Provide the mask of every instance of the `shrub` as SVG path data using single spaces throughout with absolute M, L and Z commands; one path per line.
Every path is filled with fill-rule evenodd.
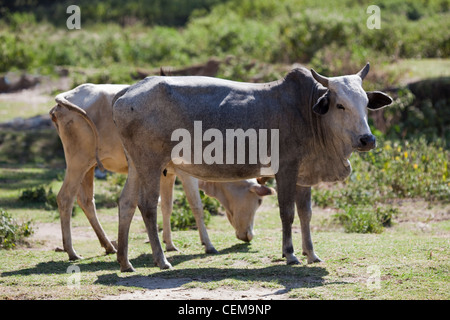
M 207 196 L 201 189 L 200 191 L 200 195 L 202 202 L 204 211 L 209 213 L 211 215 L 217 215 L 219 214 L 219 210 L 223 208 L 219 201 L 217 199 Z
M 447 89 L 450 84 L 450 77 L 440 77 L 442 78 L 427 79 L 410 84 L 408 88 L 400 88 L 392 106 L 388 108 L 384 111 L 384 116 L 390 123 L 387 129 L 386 135 L 390 138 L 403 137 L 401 138 L 412 139 L 423 136 L 429 141 L 433 141 L 440 139 L 446 141 L 446 148 L 450 147 L 450 113 L 449 109 L 450 101 L 448 97 Z
M 24 238 L 31 236 L 34 232 L 31 226 L 31 221 L 20 224 L 15 221 L 10 214 L 2 209 L 0 209 L 0 248 L 6 249 L 10 249 L 15 247 L 17 243 L 22 242 Z
M 54 194 L 51 187 L 47 191 L 45 186 L 41 185 L 33 188 L 28 188 L 22 191 L 21 195 L 18 197 L 21 202 L 32 204 L 39 204 L 43 205 L 45 209 L 50 210 L 57 209 L 57 205 L 56 194 Z
M 353 153 L 351 160 L 353 169 L 352 173 L 348 179 L 335 188 L 328 188 L 323 190 L 314 188 L 312 192 L 312 198 L 315 204 L 322 207 L 332 207 L 339 208 L 338 221 L 343 224 L 346 232 L 381 232 L 383 226 L 389 226 L 398 210 L 390 207 L 384 208 L 380 204 L 386 203 L 395 198 L 420 198 L 430 201 L 447 201 L 450 188 L 448 165 L 450 154 L 443 146 L 443 142 L 436 142 L 430 143 L 422 138 L 417 140 L 407 141 L 389 141 L 381 142 L 379 147 L 369 152 L 363 153 Z
M 185 230 L 196 227 L 196 222 L 191 210 L 190 210 L 188 202 L 186 196 L 183 194 L 181 197 L 174 200 L 173 208 L 170 220 L 171 220 L 171 226 L 172 230 Z M 208 224 L 210 217 L 209 212 L 205 212 L 205 224 Z
M 428 142 L 423 138 L 417 140 L 396 142 L 388 141 L 379 143 L 381 146 L 367 153 L 356 153 L 351 157 L 354 170 L 347 184 L 347 196 L 365 193 L 371 195 L 363 199 L 373 203 L 393 198 L 423 198 L 428 201 L 437 200 L 448 200 L 450 186 L 448 180 L 449 174 L 448 169 L 449 153 L 444 147 L 444 143 L 440 141 Z M 359 198 L 355 197 L 352 203 L 359 203 Z
M 196 224 L 195 219 L 191 210 L 188 203 L 186 196 L 184 194 L 180 197 L 174 200 L 173 210 L 171 217 L 171 226 L 172 230 L 186 230 L 191 228 L 196 229 Z M 221 206 L 220 202 L 216 199 L 209 197 L 202 191 L 200 191 L 200 196 L 202 201 L 203 207 L 205 226 L 210 222 L 211 215 L 215 215 L 219 214 Z
M 350 232 L 361 233 L 381 233 L 386 225 L 390 227 L 393 215 L 397 214 L 397 210 L 393 208 L 383 209 L 385 208 L 375 208 L 358 206 L 356 207 L 348 207 L 344 210 L 336 214 L 335 218 L 343 225 L 345 232 L 352 233 Z

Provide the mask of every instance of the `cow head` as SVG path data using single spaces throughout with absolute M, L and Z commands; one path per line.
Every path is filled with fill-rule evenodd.
M 255 213 L 262 203 L 263 197 L 276 194 L 275 189 L 257 183 L 255 179 L 251 179 L 233 182 L 207 182 L 199 181 L 199 186 L 210 196 L 214 197 L 219 200 L 224 207 L 229 221 L 234 228 L 237 238 L 246 242 L 250 242 L 254 235 L 253 229 Z
M 328 89 L 325 94 L 320 97 L 313 107 L 313 111 L 317 114 L 323 116 L 322 120 L 326 122 L 326 126 L 330 129 L 332 134 L 342 140 L 344 147 L 344 154 L 349 155 L 353 150 L 364 151 L 368 151 L 376 147 L 376 138 L 371 132 L 367 120 L 367 109 L 374 110 L 384 107 L 392 103 L 392 99 L 387 95 L 378 91 L 366 92 L 362 87 L 362 82 L 369 71 L 370 66 L 368 62 L 366 66 L 354 75 L 327 78 L 310 69 L 314 79 Z

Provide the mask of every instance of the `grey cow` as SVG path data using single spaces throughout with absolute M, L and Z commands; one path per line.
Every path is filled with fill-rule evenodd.
M 137 202 L 145 221 L 151 244 L 155 263 L 161 268 L 172 268 L 163 253 L 157 234 L 156 212 L 159 190 L 159 176 L 169 163 L 178 169 L 200 179 L 211 181 L 231 181 L 261 176 L 262 171 L 268 176 L 267 163 L 262 161 L 250 164 L 250 150 L 246 155 L 246 163 L 238 162 L 238 152 L 233 153 L 234 161 L 219 161 L 207 163 L 190 159 L 182 161 L 172 161 L 173 150 L 179 145 L 179 140 L 173 138 L 173 134 L 181 129 L 193 136 L 192 150 L 200 149 L 204 153 L 210 146 L 196 142 L 196 123 L 201 122 L 202 128 L 226 135 L 229 129 L 256 130 L 277 130 L 278 163 L 276 172 L 272 173 L 276 179 L 282 229 L 282 253 L 288 264 L 298 264 L 292 241 L 292 226 L 296 204 L 301 223 L 303 254 L 307 256 L 308 263 L 321 261 L 314 251 L 310 233 L 311 205 L 311 186 L 323 181 L 341 181 L 351 174 L 351 167 L 348 159 L 353 151 L 369 151 L 377 145 L 367 122 L 367 109 L 377 109 L 392 103 L 392 98 L 378 91 L 366 92 L 362 87 L 362 81 L 369 71 L 369 63 L 361 71 L 353 75 L 327 78 L 304 68 L 293 69 L 284 79 L 264 84 L 244 83 L 205 77 L 148 77 L 115 96 L 112 115 L 128 156 L 129 166 L 129 175 L 119 202 L 119 233 L 117 257 L 123 271 L 131 267 L 127 255 L 128 217 L 133 209 L 129 204 Z M 271 154 L 273 143 L 265 142 L 265 154 Z M 249 144 L 249 151 L 252 147 L 248 136 Z
M 97 217 L 94 196 L 94 169 L 96 164 L 116 173 L 128 173 L 128 166 L 123 147 L 112 118 L 112 100 L 119 91 L 128 89 L 128 85 L 101 84 L 83 84 L 69 91 L 59 94 L 55 99 L 58 104 L 50 110 L 51 117 L 63 144 L 67 166 L 65 178 L 57 199 L 60 216 L 64 251 L 68 254 L 70 261 L 81 258 L 73 248 L 71 232 L 71 213 L 75 197 L 85 213 L 101 244 L 105 248 L 107 253 L 115 253 L 116 249 L 105 233 Z M 176 250 L 171 238 L 170 219 L 173 202 L 173 187 L 176 175 L 180 178 L 190 206 L 193 212 L 202 242 L 207 253 L 217 252 L 209 238 L 203 218 L 203 208 L 198 190 L 202 189 L 209 195 L 218 199 L 224 207 L 228 218 L 235 230 L 236 237 L 244 241 L 251 241 L 253 236 L 253 225 L 256 210 L 260 207 L 264 196 L 275 194 L 273 189 L 259 184 L 253 179 L 230 182 L 210 182 L 200 181 L 170 166 L 161 177 L 161 209 L 163 216 L 163 237 L 167 251 Z

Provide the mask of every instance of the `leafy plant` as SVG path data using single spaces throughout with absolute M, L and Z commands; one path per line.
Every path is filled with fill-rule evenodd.
M 10 214 L 2 209 L 0 209 L 0 248 L 6 249 L 10 249 L 15 247 L 17 243 L 21 242 L 25 238 L 31 236 L 34 232 L 31 226 L 31 221 L 25 222 L 20 224 L 15 221 Z
M 57 194 L 53 193 L 51 186 L 47 191 L 44 185 L 40 185 L 40 186 L 28 188 L 22 191 L 21 195 L 18 197 L 21 202 L 33 204 L 42 204 L 46 210 L 53 210 L 58 208 L 57 204 L 56 195 Z
M 312 193 L 312 198 L 315 204 L 322 207 L 332 207 L 339 208 L 342 212 L 338 214 L 338 221 L 343 224 L 346 232 L 382 232 L 382 226 L 389 226 L 397 213 L 395 209 L 391 207 L 383 208 L 382 204 L 386 203 L 395 198 L 420 198 L 430 201 L 447 201 L 450 188 L 448 165 L 450 154 L 443 146 L 443 142 L 429 143 L 422 138 L 417 140 L 407 141 L 382 141 L 379 147 L 367 153 L 353 153 L 351 160 L 353 169 L 352 173 L 348 179 L 336 187 L 323 189 L 313 188 Z
M 192 212 L 190 208 L 185 194 L 182 194 L 180 197 L 174 200 L 173 209 L 171 217 L 171 226 L 173 230 L 185 230 L 193 228 L 196 228 L 196 222 Z M 202 201 L 204 216 L 205 226 L 210 222 L 211 215 L 217 215 L 222 207 L 218 200 L 207 196 L 204 192 L 200 190 L 200 196 Z
M 211 215 L 218 215 L 221 209 L 223 210 L 223 208 L 219 201 L 217 199 L 207 196 L 201 189 L 200 191 L 200 195 L 202 202 L 204 211 L 209 213 Z
M 335 214 L 335 218 L 343 225 L 345 232 L 366 233 L 381 233 L 383 230 L 383 225 L 375 211 L 370 208 L 366 207 L 349 207 L 339 213 Z
M 187 230 L 191 228 L 195 228 L 196 224 L 195 219 L 189 207 L 189 205 L 186 197 L 183 193 L 182 196 L 174 200 L 172 213 L 170 218 L 172 230 Z M 210 217 L 209 212 L 205 212 L 205 225 L 209 222 Z

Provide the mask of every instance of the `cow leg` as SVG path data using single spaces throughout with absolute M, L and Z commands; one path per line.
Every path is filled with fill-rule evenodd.
M 70 260 L 74 260 L 83 259 L 75 251 L 72 244 L 71 227 L 71 218 L 74 201 L 79 189 L 83 176 L 80 172 L 84 173 L 84 171 L 78 170 L 74 170 L 68 165 L 65 176 L 63 184 L 57 196 L 57 202 L 60 215 L 61 227 L 62 233 L 63 247 L 64 251 L 68 254 Z
M 161 209 L 163 217 L 163 241 L 165 244 L 167 251 L 178 251 L 172 241 L 171 234 L 171 230 L 170 219 L 173 208 L 173 188 L 176 176 L 173 174 L 168 174 L 165 176 L 161 176 L 161 183 L 160 187 L 161 199 Z
M 118 236 L 117 259 L 120 265 L 121 272 L 134 272 L 135 270 L 128 259 L 128 241 L 130 225 L 137 206 L 139 190 L 139 181 L 137 173 L 133 165 L 131 165 L 129 160 L 129 167 L 127 180 L 125 184 L 119 199 L 119 221 Z
M 86 174 L 81 184 L 81 187 L 78 194 L 78 203 L 85 213 L 100 242 L 101 246 L 106 249 L 106 253 L 109 254 L 116 253 L 116 249 L 108 238 L 99 222 L 97 217 L 94 196 L 94 173 L 95 167 L 92 167 Z
M 302 247 L 303 253 L 307 258 L 308 264 L 322 261 L 314 252 L 310 229 L 310 223 L 312 214 L 311 203 L 311 187 L 305 187 L 297 186 L 296 191 L 296 202 L 298 214 L 301 223 L 302 239 Z
M 294 250 L 292 240 L 292 226 L 295 214 L 295 200 L 294 202 L 296 188 L 297 171 L 294 169 L 299 167 L 294 165 L 295 166 L 280 166 L 280 171 L 275 175 L 276 179 L 279 205 L 282 224 L 282 249 L 283 257 L 286 257 L 287 264 L 301 264 L 294 254 Z
M 157 209 L 160 187 L 160 180 L 161 170 L 154 170 L 159 167 L 149 164 L 148 165 L 149 170 L 142 170 L 147 172 L 143 176 L 141 172 L 141 177 L 146 177 L 141 180 L 138 206 L 142 214 L 149 238 L 152 250 L 153 259 L 156 265 L 160 267 L 160 269 L 168 269 L 173 267 L 171 265 L 167 260 L 165 256 L 158 236 L 157 215 Z
M 187 175 L 178 173 L 179 178 L 182 182 L 185 193 L 191 209 L 194 215 L 202 244 L 205 246 L 205 252 L 214 254 L 219 253 L 214 247 L 209 238 L 205 224 L 204 220 L 204 216 L 203 205 L 200 197 L 199 190 L 198 181 L 197 179 Z

